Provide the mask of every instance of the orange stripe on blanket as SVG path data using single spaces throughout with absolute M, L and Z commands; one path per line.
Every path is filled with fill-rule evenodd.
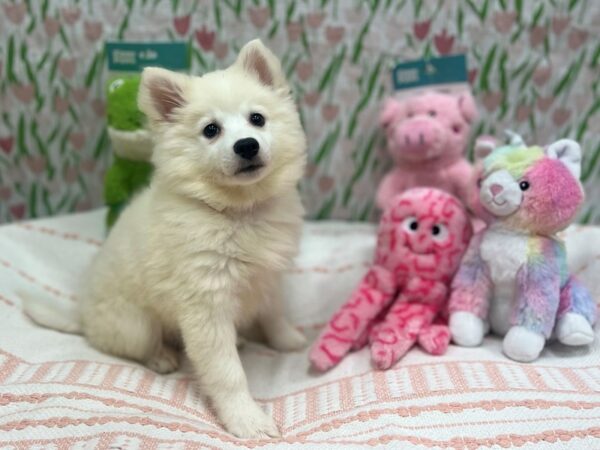
M 15 267 L 12 263 L 3 259 L 0 259 L 0 265 L 6 268 L 15 272 L 22 278 L 26 280 L 31 283 L 41 287 L 46 291 L 60 298 L 65 298 L 71 300 L 76 300 L 75 296 L 71 294 L 63 292 L 60 290 L 44 283 L 40 281 L 30 274 L 20 269 Z
M 575 410 L 600 408 L 600 402 L 551 401 L 547 400 L 530 400 L 521 401 L 485 400 L 473 402 L 457 403 L 458 402 L 433 404 L 434 405 L 399 407 L 391 407 L 362 411 L 352 415 L 326 421 L 306 431 L 297 434 L 300 436 L 309 436 L 314 433 L 318 432 L 329 431 L 351 423 L 377 419 L 383 415 L 393 415 L 401 417 L 413 417 L 433 411 L 449 414 L 462 412 L 466 410 L 475 409 L 482 409 L 488 411 L 500 410 L 508 408 L 521 407 L 530 409 L 543 410 L 555 407 L 569 408 Z
M 60 231 L 44 226 L 39 226 L 33 225 L 29 223 L 24 223 L 22 224 L 17 224 L 18 227 L 31 231 L 36 231 L 47 235 L 52 236 L 58 237 L 66 240 L 79 241 L 91 245 L 98 247 L 98 246 L 102 245 L 102 242 L 92 238 L 83 237 L 77 233 L 71 232 L 66 232 Z

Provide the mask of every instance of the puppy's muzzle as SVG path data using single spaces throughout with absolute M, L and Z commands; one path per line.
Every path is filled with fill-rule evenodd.
M 258 156 L 260 146 L 257 140 L 253 138 L 244 138 L 235 142 L 233 148 L 234 152 L 241 160 L 236 174 L 253 172 L 261 168 L 265 165 Z

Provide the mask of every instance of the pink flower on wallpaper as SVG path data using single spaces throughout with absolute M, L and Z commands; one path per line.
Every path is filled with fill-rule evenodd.
M 478 70 L 477 68 L 473 68 L 468 71 L 468 81 L 472 86 L 475 82 L 476 78 L 478 74 Z
M 11 198 L 12 194 L 12 189 L 8 186 L 0 186 L 0 200 L 4 201 L 8 201 Z
M 547 32 L 547 31 L 546 27 L 542 26 L 536 26 L 531 28 L 530 35 L 530 44 L 533 48 L 541 44 L 544 40 L 546 36 Z
M 16 84 L 11 86 L 13 93 L 17 99 L 24 103 L 28 103 L 32 101 L 35 94 L 35 87 L 31 84 Z
M 58 114 L 62 114 L 66 112 L 67 111 L 69 107 L 69 103 L 67 99 L 59 96 L 57 94 L 54 99 L 54 109 Z
M 447 30 L 443 29 L 441 33 L 434 36 L 434 44 L 437 50 L 441 55 L 445 55 L 451 53 L 454 42 L 454 36 L 447 34 Z
M 527 121 L 532 112 L 532 106 L 523 104 L 519 106 L 518 107 L 515 114 L 515 116 L 517 121 L 522 122 Z
M 89 41 L 94 42 L 98 40 L 102 34 L 102 23 L 98 22 L 91 22 L 86 20 L 84 23 L 84 33 L 86 37 Z
M 92 109 L 98 117 L 103 117 L 105 114 L 106 108 L 106 104 L 104 100 L 100 98 L 96 98 L 91 101 L 91 107 Z
M 78 171 L 76 167 L 70 165 L 66 165 L 63 170 L 63 177 L 66 183 L 71 184 L 75 182 L 77 180 L 78 176 Z
M 550 96 L 551 97 L 538 97 L 536 101 L 536 105 L 538 109 L 542 112 L 544 112 L 548 110 L 551 106 L 554 100 L 554 97 Z
M 77 22 L 80 17 L 81 13 L 81 9 L 76 6 L 73 6 L 69 7 L 61 8 L 62 17 L 68 25 L 72 25 Z
M 85 143 L 86 135 L 82 132 L 72 132 L 69 136 L 69 141 L 74 148 L 78 150 L 82 149 Z
M 554 124 L 558 127 L 560 127 L 566 123 L 569 119 L 571 115 L 571 111 L 569 109 L 562 107 L 560 107 L 555 110 L 552 115 L 552 119 Z
M 298 40 L 300 37 L 302 33 L 302 25 L 298 22 L 294 22 L 290 21 L 287 25 L 287 29 L 288 39 L 290 42 L 294 42 Z
M 573 28 L 570 32 L 568 36 L 568 45 L 571 50 L 576 50 L 580 48 L 586 41 L 588 37 L 587 31 Z
M 48 17 L 44 20 L 44 28 L 46 33 L 48 37 L 52 38 L 53 37 L 59 32 L 60 28 L 60 22 L 54 18 Z
M 532 76 L 533 80 L 536 85 L 540 86 L 546 83 L 549 79 L 552 73 L 552 69 L 550 65 L 546 64 L 542 64 L 535 69 Z
M 492 112 L 496 110 L 502 101 L 503 95 L 501 92 L 488 92 L 482 95 L 482 102 L 484 106 L 488 111 Z
M 36 175 L 43 173 L 46 167 L 46 158 L 41 155 L 37 155 L 33 156 L 28 156 L 25 161 L 27 166 L 32 173 Z
M 93 159 L 87 158 L 85 159 L 84 159 L 80 162 L 80 166 L 83 171 L 89 173 L 93 172 L 96 166 L 96 162 Z
M 494 26 L 497 31 L 502 34 L 506 34 L 509 33 L 516 19 L 517 15 L 515 11 L 498 11 L 494 13 L 493 20 Z
M 3 6 L 6 17 L 13 23 L 18 25 L 22 23 L 25 17 L 27 10 L 26 4 L 22 2 L 20 3 L 12 3 L 6 2 Z
M 85 101 L 87 99 L 89 90 L 84 87 L 80 87 L 82 88 L 73 88 L 71 89 L 71 93 L 73 98 L 77 103 L 81 103 Z
M 313 107 L 317 104 L 320 98 L 320 96 L 319 92 L 315 91 L 311 92 L 309 92 L 305 93 L 304 97 L 304 101 L 308 106 Z
M 76 66 L 76 62 L 74 58 L 61 58 L 58 64 L 58 68 L 61 74 L 66 78 L 72 78 L 75 73 Z
M 342 26 L 327 26 L 325 32 L 326 38 L 329 43 L 333 45 L 339 43 L 343 39 L 345 32 L 345 28 Z
M 322 115 L 326 122 L 330 122 L 334 120 L 338 115 L 339 111 L 339 107 L 338 105 L 330 104 L 325 104 L 322 108 Z
M 266 25 L 270 17 L 270 11 L 268 7 L 248 7 L 248 12 L 250 20 L 255 27 L 260 28 L 264 28 Z
M 210 31 L 204 26 L 195 32 L 195 36 L 198 43 L 201 48 L 205 51 L 212 51 L 214 44 L 216 35 L 214 31 Z
M 310 13 L 306 16 L 306 20 L 307 24 L 312 28 L 316 28 L 315 29 L 320 27 L 325 17 L 325 13 L 321 11 L 317 11 L 319 12 L 314 12 Z
M 308 178 L 312 178 L 316 172 L 317 170 L 317 166 L 313 163 L 308 162 L 306 166 L 305 175 Z
M 9 209 L 11 214 L 14 219 L 19 220 L 23 219 L 25 214 L 26 208 L 25 204 L 23 203 L 19 203 L 17 204 L 11 205 Z
M 318 184 L 320 192 L 325 193 L 330 192 L 333 187 L 335 183 L 335 181 L 333 177 L 326 175 L 325 176 L 321 176 L 318 181 Z
M 225 59 L 228 53 L 229 49 L 229 47 L 227 43 L 219 41 L 216 41 L 213 50 L 215 55 L 217 59 L 221 60 Z
M 309 79 L 313 72 L 313 66 L 312 62 L 308 61 L 298 61 L 295 68 L 299 79 L 302 81 L 305 81 Z
M 14 142 L 14 138 L 11 136 L 8 136 L 0 138 L 0 148 L 4 153 L 8 155 L 12 152 Z
M 191 20 L 191 15 L 187 14 L 189 15 L 184 16 L 176 17 L 173 19 L 174 27 L 177 33 L 181 36 L 185 36 L 188 32 L 190 28 Z
M 552 19 L 552 29 L 555 34 L 560 35 L 568 26 L 570 22 L 570 17 L 568 16 L 554 16 Z
M 424 40 L 427 36 L 429 32 L 431 23 L 431 20 L 427 20 L 425 21 L 415 22 L 413 25 L 413 32 L 415 36 L 418 40 Z

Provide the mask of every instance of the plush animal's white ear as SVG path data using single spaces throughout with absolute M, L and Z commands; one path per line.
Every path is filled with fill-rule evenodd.
M 258 78 L 262 84 L 275 88 L 287 88 L 287 84 L 284 73 L 279 60 L 259 39 L 255 39 L 243 46 L 234 64 L 251 75 Z
M 568 139 L 562 139 L 553 143 L 545 149 L 545 152 L 548 157 L 559 160 L 566 166 L 576 179 L 579 179 L 581 172 L 581 167 L 582 153 L 580 145 L 575 141 Z
M 476 138 L 474 149 L 475 159 L 483 159 L 493 152 L 493 151 L 498 145 L 498 141 L 494 136 L 483 135 Z
M 181 74 L 160 68 L 152 67 L 148 67 L 143 70 L 141 77 L 141 81 L 138 96 L 138 108 L 147 116 L 151 123 L 172 122 L 174 111 L 185 104 L 185 97 L 184 92 L 190 77 L 186 75 Z

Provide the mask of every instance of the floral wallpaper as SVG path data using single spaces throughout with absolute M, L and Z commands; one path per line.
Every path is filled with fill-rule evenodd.
M 229 64 L 242 44 L 258 36 L 279 55 L 293 85 L 310 143 L 308 174 L 300 189 L 311 218 L 368 219 L 372 217 L 374 192 L 389 163 L 376 120 L 380 99 L 389 93 L 389 68 L 397 60 L 467 52 L 470 83 L 480 106 L 481 118 L 473 133 L 499 133 L 507 126 L 524 135 L 527 142 L 545 143 L 567 136 L 579 139 L 585 151 L 583 178 L 589 198 L 579 220 L 600 223 L 600 2 L 594 0 L 544 1 L 504 0 L 364 0 L 79 0 L 1 0 L 0 9 L 0 222 L 89 209 L 102 204 L 102 178 L 112 155 L 105 128 L 105 97 L 103 89 L 107 75 L 103 45 L 106 40 L 184 40 L 191 45 L 192 72 L 198 74 Z

